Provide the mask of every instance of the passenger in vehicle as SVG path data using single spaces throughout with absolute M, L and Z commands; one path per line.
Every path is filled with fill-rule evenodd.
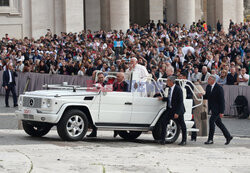
M 117 79 L 115 80 L 117 80 L 113 85 L 113 91 L 122 92 L 127 92 L 128 90 L 128 85 L 126 81 L 125 83 L 125 78 L 124 73 L 120 72 L 117 74 Z
M 133 57 L 134 58 L 131 58 L 130 62 L 129 69 L 126 70 L 126 74 L 127 73 L 133 72 L 133 80 L 139 81 L 140 80 L 148 76 L 149 74 L 145 66 L 138 64 L 138 62 L 137 58 Z M 138 86 L 138 85 L 136 82 L 134 85 L 135 90 Z
M 106 84 L 106 82 L 104 80 L 104 75 L 101 71 L 99 74 L 98 72 L 97 79 L 98 77 L 97 83 L 101 84 L 103 88 Z

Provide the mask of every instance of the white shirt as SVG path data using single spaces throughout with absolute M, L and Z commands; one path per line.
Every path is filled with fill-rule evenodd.
M 239 82 L 239 84 L 237 85 L 244 86 L 248 86 L 249 77 L 249 75 L 248 74 L 244 74 L 243 77 L 240 73 L 239 78 L 240 79 L 244 79 L 242 78 L 248 79 L 248 81 L 244 82 Z
M 194 48 L 190 46 L 187 46 L 182 48 L 182 53 L 183 51 L 184 56 L 188 53 L 189 49 L 193 54 L 195 52 Z
M 193 82 L 198 82 L 196 81 L 201 80 L 202 75 L 199 71 L 198 73 L 193 73 L 191 76 L 192 83 Z
M 24 64 L 23 63 L 19 66 L 17 66 L 17 69 L 21 72 L 23 72 Z
M 80 76 L 84 76 L 84 72 L 80 70 L 78 72 L 79 77 Z
M 169 100 L 169 104 L 171 107 L 172 95 L 175 87 L 175 83 L 171 88 L 171 92 L 169 96 L 170 97 Z
M 211 87 L 211 93 L 215 85 L 215 82 Z
M 10 70 L 8 70 L 9 74 L 9 83 L 13 82 L 12 81 L 12 75 Z

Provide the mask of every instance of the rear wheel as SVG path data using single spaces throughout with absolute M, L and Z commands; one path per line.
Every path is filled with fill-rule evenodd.
M 140 131 L 119 131 L 116 133 L 118 133 L 120 137 L 126 140 L 133 140 L 137 138 L 141 135 L 142 132 Z
M 36 137 L 41 137 L 45 135 L 49 132 L 53 125 L 47 124 L 43 123 L 45 124 L 38 124 L 26 121 L 22 121 L 23 128 L 25 132 L 31 136 Z
M 156 140 L 160 140 L 161 138 L 162 129 L 161 126 L 161 120 L 159 120 L 155 126 L 152 132 L 153 138 Z
M 166 131 L 166 135 L 165 139 L 166 143 L 174 143 L 178 138 L 180 134 L 180 127 L 176 120 L 175 119 L 171 119 L 168 125 L 167 126 Z M 155 127 L 152 132 L 153 136 L 155 140 L 161 140 L 162 128 L 162 123 L 163 119 L 160 119 L 157 123 Z
M 57 131 L 59 135 L 63 140 L 72 141 L 77 141 L 82 140 L 86 133 L 88 128 L 88 120 L 85 114 L 81 111 L 76 109 L 72 109 L 65 112 L 62 117 L 57 126 Z

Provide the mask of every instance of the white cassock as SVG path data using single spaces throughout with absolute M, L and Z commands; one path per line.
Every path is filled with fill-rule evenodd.
M 132 88 L 136 82 L 138 85 L 137 89 L 131 88 L 131 91 L 136 93 L 141 94 L 145 93 L 146 95 L 146 87 L 145 82 L 148 80 L 145 78 L 149 76 L 149 74 L 146 68 L 144 68 L 146 67 L 139 64 L 136 64 L 134 69 L 130 70 L 128 68 L 126 72 L 127 74 L 131 74 L 131 72 L 133 72 L 132 81 Z

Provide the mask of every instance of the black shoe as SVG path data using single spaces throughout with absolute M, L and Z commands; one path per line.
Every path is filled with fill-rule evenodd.
M 8 105 L 6 105 L 6 107 L 11 107 Z
M 185 143 L 187 142 L 183 141 L 182 142 L 177 145 L 183 146 L 187 144 Z
M 113 137 L 114 137 L 115 139 L 118 134 L 117 130 L 116 132 L 115 130 L 114 133 Z
M 88 135 L 86 136 L 88 137 L 97 137 L 97 134 L 96 133 L 92 133 Z
M 18 105 L 16 104 L 14 104 L 14 107 L 18 107 Z
M 161 145 L 165 145 L 167 143 L 163 140 L 160 140 L 156 142 Z
M 225 145 L 228 145 L 233 138 L 231 135 L 226 141 Z
M 209 141 L 204 142 L 204 144 L 209 145 L 209 144 L 213 144 L 213 141 L 211 140 L 207 140 Z
M 192 141 L 196 142 L 196 139 L 195 138 L 191 138 L 191 142 Z

